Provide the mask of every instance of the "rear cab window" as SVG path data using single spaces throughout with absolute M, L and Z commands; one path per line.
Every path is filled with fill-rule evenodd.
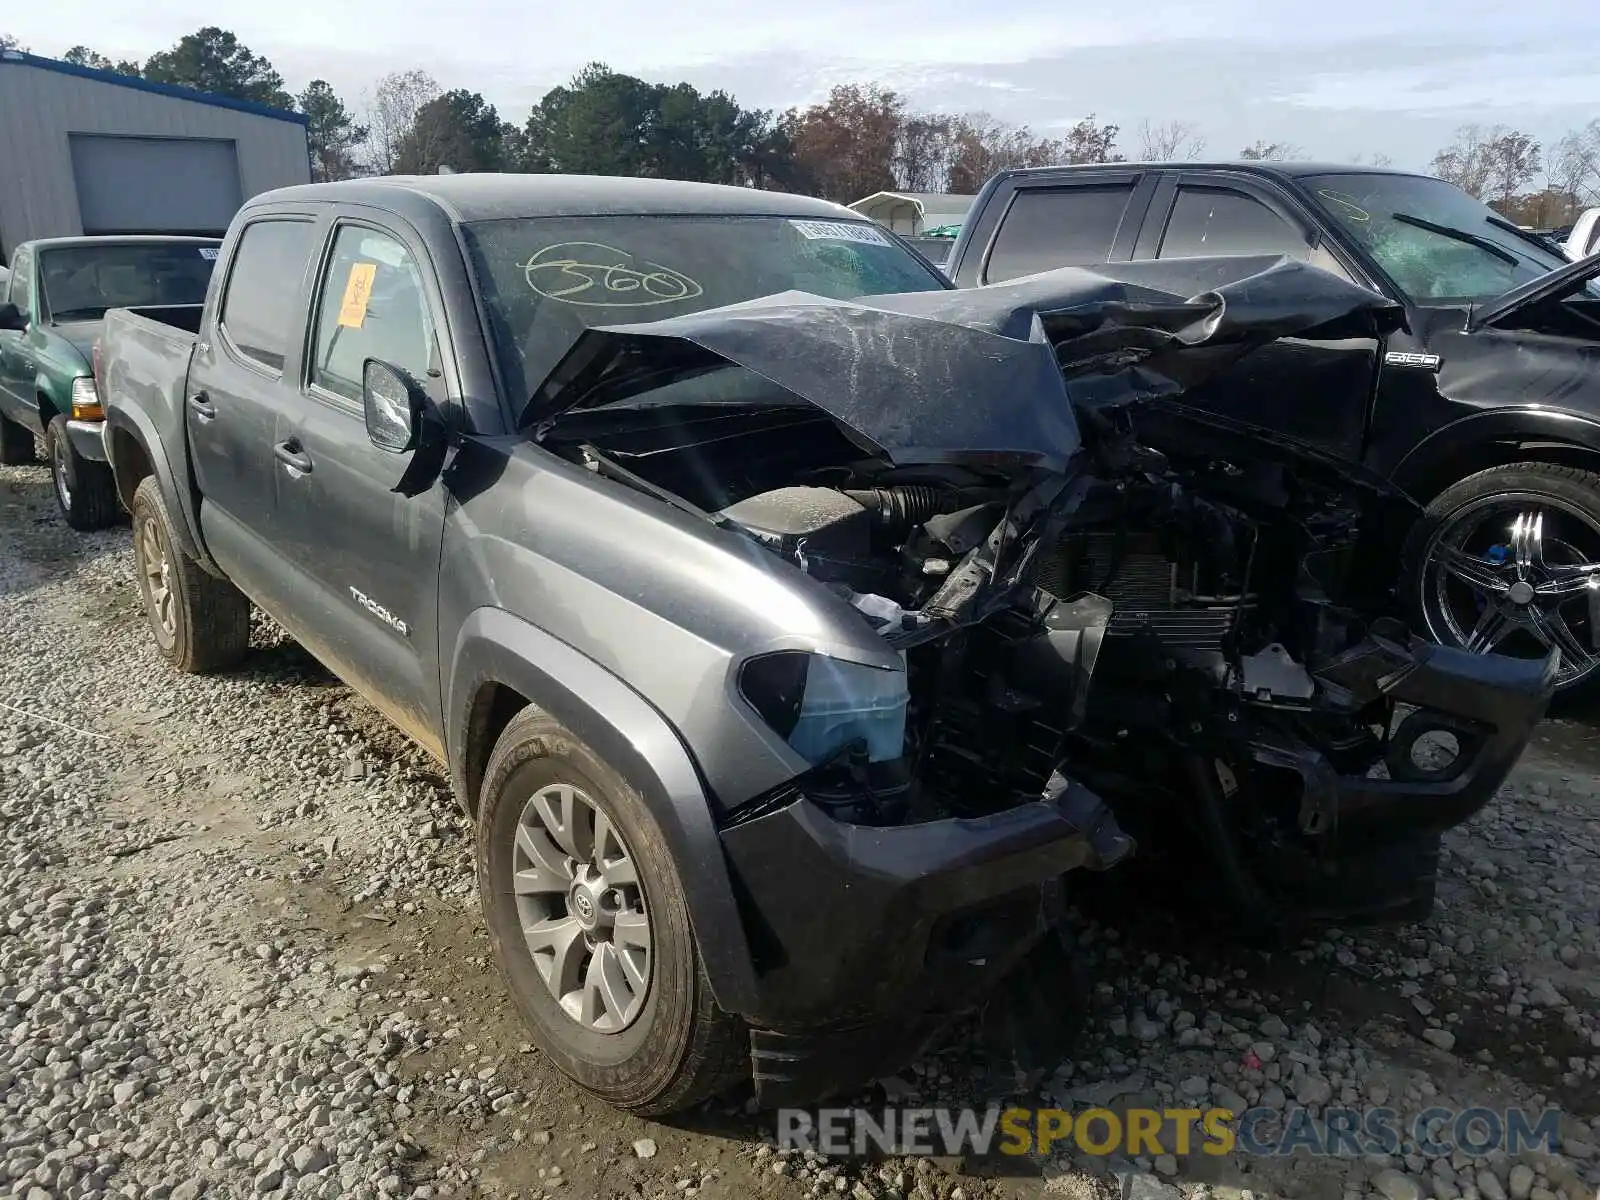
M 218 325 L 225 339 L 237 354 L 271 372 L 281 373 L 290 346 L 303 319 L 301 286 L 314 249 L 315 224 L 306 218 L 268 217 L 252 221 L 242 232 L 233 256 L 219 310 Z
M 1027 187 L 1019 189 L 1001 220 L 983 275 L 987 284 L 1066 266 L 1091 266 L 1108 261 L 1135 186 L 1132 180 L 1060 187 Z
M 203 304 L 217 253 L 216 246 L 154 241 L 150 242 L 100 243 L 47 247 L 39 253 L 39 306 L 53 321 L 96 321 L 112 308 Z

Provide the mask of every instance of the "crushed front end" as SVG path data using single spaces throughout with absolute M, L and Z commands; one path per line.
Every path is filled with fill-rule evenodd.
M 1200 847 L 1212 869 L 1203 899 L 1252 928 L 1418 918 L 1431 910 L 1440 834 L 1488 804 L 1524 749 L 1553 696 L 1558 657 L 1534 661 L 1448 650 L 1422 641 L 1384 612 L 1397 535 L 1411 515 L 1409 502 L 1351 468 L 1172 402 L 1120 415 L 1101 447 L 1115 458 L 1136 438 L 1146 457 L 1135 474 L 1109 472 L 1045 560 L 1044 584 L 1064 592 L 1093 587 L 1115 606 L 1084 724 L 1075 732 L 1072 769 L 1106 798 L 1154 864 L 1184 865 Z
M 845 301 L 793 294 L 638 326 L 587 330 L 534 398 L 541 442 L 574 463 L 705 521 L 706 535 L 772 577 L 768 599 L 818 629 L 851 629 L 829 645 L 788 625 L 731 654 L 730 677 L 713 702 L 735 704 L 793 759 L 794 775 L 759 796 L 720 797 L 719 834 L 759 981 L 747 1009 L 757 1096 L 763 1104 L 799 1103 L 851 1088 L 904 1066 L 950 1018 L 1042 982 L 1048 1016 L 1031 1027 L 1066 1029 L 1071 962 L 1044 969 L 1076 867 L 1102 871 L 1147 848 L 1189 878 L 1215 879 L 1246 921 L 1409 911 L 1429 899 L 1438 832 L 1484 804 L 1516 759 L 1549 699 L 1554 666 L 1452 656 L 1377 618 L 1382 590 L 1351 586 L 1349 564 L 1383 557 L 1373 486 L 1357 472 L 1287 450 L 1259 431 L 1164 428 L 1184 392 L 1252 348 L 1282 336 L 1349 338 L 1389 315 L 1385 299 L 1288 260 L 1260 276 L 1187 300 L 1072 270 L 991 288 Z M 1448 733 L 1458 745 L 1449 767 L 1414 762 L 1414 743 Z M 1051 1063 L 1049 1047 L 1035 1042 L 1013 1065 Z

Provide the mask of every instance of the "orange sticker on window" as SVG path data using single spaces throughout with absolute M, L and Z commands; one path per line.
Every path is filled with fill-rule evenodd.
M 339 326 L 359 328 L 364 324 L 377 266 L 374 262 L 356 262 L 351 267 L 343 295 L 338 321 Z

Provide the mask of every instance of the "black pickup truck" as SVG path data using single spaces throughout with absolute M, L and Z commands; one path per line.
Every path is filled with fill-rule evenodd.
M 945 270 L 962 287 L 981 286 L 1071 264 L 1116 273 L 1116 264 L 1141 263 L 1141 279 L 1186 295 L 1260 270 L 1263 262 L 1286 254 L 1388 295 L 1406 307 L 1405 325 L 1385 338 L 1319 344 L 1286 338 L 1190 395 L 1191 401 L 1314 444 L 1377 470 L 1427 507 L 1403 546 L 1400 597 L 1411 616 L 1442 644 L 1539 658 L 1553 646 L 1562 649 L 1561 691 L 1569 697 L 1600 690 L 1600 288 L 1600 255 L 1570 265 L 1555 249 L 1446 182 L 1419 175 L 1344 166 L 1266 163 L 1118 164 L 1010 170 L 991 179 L 976 199 Z

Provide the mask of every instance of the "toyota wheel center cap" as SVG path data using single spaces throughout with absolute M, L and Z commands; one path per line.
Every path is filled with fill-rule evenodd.
M 573 889 L 570 897 L 572 913 L 586 930 L 592 930 L 599 924 L 600 909 L 596 899 L 587 887 L 580 885 Z

